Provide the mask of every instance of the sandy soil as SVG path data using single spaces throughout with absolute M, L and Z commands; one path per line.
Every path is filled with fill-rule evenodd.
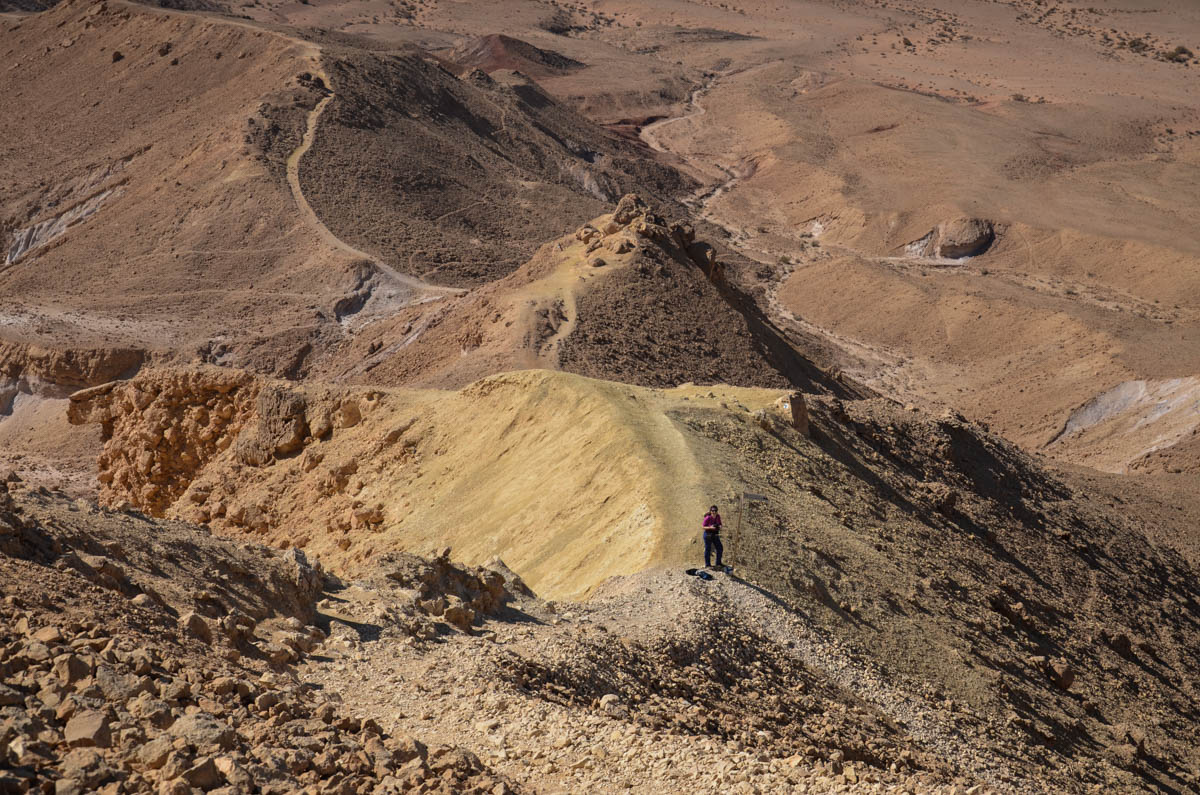
M 92 213 L 71 228 L 146 228 L 155 248 L 121 246 L 139 281 L 104 271 L 118 289 L 89 295 L 76 286 L 47 293 L 36 274 L 75 259 L 72 239 L 104 252 L 112 245 L 75 232 L 16 263 L 9 276 L 17 318 L 85 309 L 88 329 L 43 322 L 45 333 L 118 337 L 284 373 L 303 374 L 311 355 L 345 340 L 348 310 L 352 331 L 395 314 L 414 299 L 410 277 L 476 285 L 515 270 L 543 243 L 602 208 L 584 193 L 616 195 L 632 187 L 684 200 L 747 264 L 747 279 L 762 286 L 759 307 L 796 336 L 820 337 L 845 370 L 912 400 L 951 404 L 1032 448 L 1113 469 L 1135 466 L 1147 454 L 1167 462 L 1173 431 L 1148 432 L 1149 442 L 1108 432 L 1102 449 L 1062 432 L 1075 410 L 1124 383 L 1193 377 L 1200 362 L 1195 345 L 1197 182 L 1200 125 L 1187 41 L 1200 24 L 1189 7 L 987 5 L 766 3 L 600 2 L 557 7 L 515 0 L 480 7 L 459 3 L 349 4 L 246 3 L 236 9 L 252 21 L 164 17 L 145 25 L 219 25 L 246 57 L 216 62 L 233 69 L 270 41 L 296 63 L 238 84 L 245 97 L 209 93 L 227 109 L 268 98 L 263 134 L 240 153 L 291 181 L 291 202 L 278 183 L 255 194 L 255 207 L 278 206 L 279 221 L 211 217 L 202 228 L 228 230 L 226 242 L 174 240 L 164 223 L 140 197 L 183 179 L 152 174 L 164 150 L 123 138 L 85 172 L 63 170 L 76 161 L 69 125 L 47 121 L 54 108 L 35 104 L 10 122 L 64 131 L 55 166 L 36 166 L 54 188 L 19 187 L 6 213 L 15 232 L 56 218 L 59 205 Z M 905 252 L 938 224 L 962 216 L 988 219 L 998 231 L 989 250 L 967 261 L 937 261 Z M 378 80 L 444 84 L 437 101 L 415 96 L 397 116 L 363 116 L 363 102 L 383 108 L 356 74 Z M 56 97 L 65 74 L 44 57 L 12 77 L 41 94 Z M 421 65 L 414 47 L 424 47 L 452 71 L 485 67 L 496 80 L 453 82 Z M 189 104 L 193 140 L 222 117 L 228 131 L 242 121 Z M 314 232 L 336 267 L 291 264 Z M 480 174 L 424 175 L 425 154 L 440 162 L 479 162 Z M 59 36 L 50 51 L 109 53 L 118 45 Z M 542 90 L 612 130 L 613 140 L 536 96 Z M 349 47 L 404 54 L 395 75 Z M 102 128 L 129 114 L 106 101 L 87 125 Z M 695 189 L 654 165 L 648 151 L 702 183 Z M 31 164 L 6 157 L 11 181 L 24 186 Z M 196 194 L 188 206 L 243 208 L 242 204 Z M 37 21 L 12 32 L 13 45 L 28 48 Z M 157 330 L 156 320 L 181 310 L 193 321 Z M 460 129 L 428 126 L 440 113 L 466 120 Z M 384 149 L 400 153 L 394 173 L 360 167 L 390 160 Z M 138 129 L 185 125 L 166 117 L 139 120 Z M 573 154 L 542 138 L 544 129 L 572 142 Z M 199 267 L 220 287 L 188 284 Z M 320 83 L 294 81 L 304 61 Z M 205 296 L 205 311 L 191 315 L 191 296 Z M 204 60 L 162 56 L 192 70 Z M 193 172 L 198 186 L 231 185 Z M 125 75 L 134 58 L 105 67 Z M 259 269 L 231 265 L 247 254 Z M 287 32 L 254 34 L 254 23 Z M 137 75 L 152 88 L 157 72 Z M 39 189 L 52 207 L 38 210 Z
M 538 370 L 488 377 L 458 392 L 287 387 L 212 368 L 204 374 L 161 372 L 75 396 L 73 417 L 106 424 L 101 473 L 106 502 L 209 524 L 217 532 L 303 550 L 349 581 L 378 579 L 401 549 L 481 564 L 498 555 L 543 595 L 602 604 L 612 591 L 641 592 L 639 581 L 610 580 L 664 566 L 661 594 L 621 608 L 626 626 L 680 601 L 670 593 L 703 555 L 695 521 L 714 500 L 725 509 L 727 554 L 740 580 L 728 597 L 777 633 L 749 658 L 761 661 L 790 640 L 813 665 L 920 733 L 926 749 L 964 745 L 963 773 L 1020 791 L 1032 776 L 1067 791 L 1102 781 L 1114 789 L 1177 788 L 1192 780 L 1194 674 L 1195 548 L 1174 549 L 1191 517 L 1172 512 L 1171 495 L 1086 475 L 1060 476 L 1000 438 L 950 413 L 936 416 L 880 398 L 856 400 L 809 396 L 809 434 L 790 426 L 776 390 L 692 386 L 660 391 Z M 635 691 L 638 661 L 604 654 L 605 640 L 576 663 L 561 637 L 540 638 L 524 671 L 550 685 Z M 386 643 L 335 659 L 369 681 L 410 680 L 417 668 L 445 669 L 436 660 L 397 658 Z M 401 710 L 371 694 L 346 694 L 353 705 L 413 731 L 411 709 L 425 697 L 406 686 L 390 689 Z M 392 626 L 386 598 L 350 595 L 329 607 L 349 625 Z M 1141 725 L 1156 738 L 1144 763 L 1129 760 L 1123 731 Z M 575 733 L 590 717 L 521 707 L 520 724 L 552 719 Z M 494 704 L 438 711 L 451 727 L 492 716 Z M 457 705 L 484 674 L 462 674 L 463 687 L 440 693 Z M 545 786 L 577 757 L 544 762 Z M 767 495 L 737 519 L 737 493 Z M 320 664 L 312 674 L 332 684 L 343 669 Z M 702 636 L 681 626 L 675 649 Z M 929 714 L 930 702 L 962 718 Z M 793 691 L 777 681 L 768 690 L 782 696 Z M 513 737 L 525 749 L 546 744 Z M 174 449 L 198 451 L 191 462 Z M 136 396 L 153 395 L 139 411 Z
M 0 14 L 0 55 L 11 108 L 0 121 L 0 465 L 0 533 L 0 612 L 17 639 L 0 647 L 0 743 L 0 789 L 126 787 L 184 793 L 216 786 L 214 751 L 184 738 L 154 767 L 132 750 L 188 712 L 245 727 L 219 768 L 228 793 L 249 781 L 353 791 L 704 791 L 1194 791 L 1200 778 L 1196 714 L 1200 320 L 1200 10 L 1183 0 L 1096 3 L 770 0 L 362 0 L 171 0 L 171 10 L 132 3 L 18 0 Z M 237 611 L 270 604 L 279 589 L 248 580 L 243 594 L 155 581 L 222 582 L 257 555 L 315 599 L 320 571 L 300 562 L 299 550 L 328 567 L 320 603 L 267 628 L 292 640 L 240 638 Z M 698 511 L 761 493 L 727 543 L 738 577 L 703 582 L 680 572 L 699 563 Z M 448 571 L 455 560 L 520 575 L 540 593 L 501 612 L 482 569 Z M 67 721 L 83 707 L 118 727 L 104 753 L 80 754 Z M 179 635 L 189 665 L 130 653 L 149 627 Z M 142 669 L 141 695 L 173 693 L 162 709 L 113 686 L 112 668 Z M 797 424 L 780 399 L 806 404 L 812 425 Z M 202 615 L 179 624 L 190 591 Z

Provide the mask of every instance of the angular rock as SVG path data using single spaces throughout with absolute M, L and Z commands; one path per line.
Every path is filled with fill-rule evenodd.
M 77 714 L 68 722 L 64 732 L 64 739 L 67 744 L 74 747 L 110 747 L 112 739 L 112 735 L 108 719 L 104 713 L 96 711 L 86 711 Z
M 475 611 L 465 605 L 456 597 L 452 597 L 452 602 L 442 611 L 442 618 L 450 624 L 463 631 L 468 631 L 475 619 Z
M 200 749 L 215 748 L 227 750 L 233 746 L 237 736 L 233 728 L 204 713 L 195 713 L 178 718 L 169 729 L 171 736 L 183 739 Z
M 619 201 L 613 215 L 613 222 L 622 225 L 628 225 L 639 216 L 645 214 L 649 208 L 645 201 L 639 196 L 635 194 L 626 194 Z
M 50 645 L 59 643 L 64 639 L 60 629 L 55 626 L 48 626 L 40 629 L 33 633 L 33 639 L 42 643 Z
M 206 756 L 198 759 L 196 764 L 183 773 L 182 778 L 192 786 L 206 791 L 214 789 L 224 783 L 225 779 L 212 757 Z
M 1064 661 L 1058 661 L 1051 665 L 1049 671 L 1052 680 L 1056 686 L 1065 691 L 1070 690 L 1076 678 L 1074 670 Z
M 136 760 L 144 768 L 157 770 L 163 766 L 172 750 L 172 740 L 167 736 L 159 736 L 140 746 L 136 753 Z
M 15 706 L 24 704 L 24 695 L 19 691 L 6 685 L 0 685 L 0 706 Z
M 807 407 L 802 393 L 794 392 L 779 399 L 775 402 L 776 409 L 781 412 L 790 425 L 802 435 L 806 436 L 810 435 L 810 422 Z
M 940 257 L 949 258 L 959 258 L 978 255 L 986 251 L 994 239 L 994 229 L 990 221 L 974 218 L 958 218 L 939 224 L 937 231 L 936 255 Z
M 205 618 L 194 612 L 188 612 L 180 617 L 178 622 L 181 629 L 188 634 L 206 643 L 211 643 L 213 638 L 212 630 L 208 622 Z

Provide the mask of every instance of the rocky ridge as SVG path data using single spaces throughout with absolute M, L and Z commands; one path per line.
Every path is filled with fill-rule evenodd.
M 459 388 L 489 374 L 532 367 L 559 369 L 592 377 L 651 386 L 672 386 L 688 382 L 800 388 L 848 396 L 862 392 L 821 370 L 756 309 L 729 273 L 718 248 L 698 236 L 691 224 L 660 212 L 638 194 L 627 194 L 608 212 L 545 244 L 512 274 L 445 301 L 408 307 L 373 325 L 314 365 L 313 372 L 326 380 Z
M 0 784 L 6 792 L 107 793 L 286 793 L 517 792 L 470 754 L 447 746 L 428 746 L 408 735 L 385 732 L 376 721 L 348 713 L 336 695 L 298 679 L 295 664 L 318 650 L 327 635 L 313 623 L 313 604 L 325 584 L 323 574 L 294 551 L 283 557 L 250 545 L 237 548 L 219 543 L 198 526 L 157 524 L 134 516 L 100 513 L 50 494 L 0 486 L 1 572 L 0 624 L 8 629 L 0 654 Z M 502 576 L 490 574 L 488 595 L 504 594 Z M 157 562 L 179 564 L 169 574 L 158 569 Z
M 1200 604 L 1192 566 L 1175 551 L 1150 542 L 1136 522 L 1081 483 L 1046 470 L 1040 462 L 953 411 L 935 415 L 883 398 L 850 400 L 803 393 L 804 413 L 792 392 L 689 386 L 659 391 L 540 371 L 488 377 L 457 393 L 282 385 L 226 371 L 186 376 L 166 371 L 76 395 L 78 416 L 111 423 L 112 470 L 108 501 L 140 500 L 147 481 L 135 461 L 178 460 L 168 437 L 190 437 L 212 427 L 207 401 L 227 401 L 237 418 L 203 467 L 171 476 L 176 498 L 160 510 L 281 547 L 301 547 L 351 581 L 387 565 L 396 546 L 425 555 L 450 542 L 474 565 L 499 552 L 538 587 L 569 595 L 590 594 L 608 577 L 660 564 L 678 571 L 701 557 L 693 532 L 678 526 L 692 505 L 729 501 L 743 489 L 767 496 L 727 547 L 747 587 L 761 589 L 795 614 L 773 644 L 816 632 L 859 651 L 940 711 L 923 724 L 935 739 L 951 724 L 960 744 L 982 760 L 970 775 L 1014 789 L 1038 779 L 1069 792 L 1095 784 L 1118 790 L 1191 786 L 1194 781 L 1195 623 Z M 708 645 L 751 644 L 753 658 L 771 659 L 770 642 L 735 640 L 702 622 L 665 647 L 657 641 L 628 659 L 601 645 L 573 647 L 576 662 L 565 669 L 543 658 L 518 664 L 514 675 L 573 706 L 600 696 L 592 686 L 633 692 L 648 686 L 638 661 L 676 647 L 687 660 L 704 651 L 687 633 L 713 638 Z M 461 627 L 480 615 L 482 586 L 475 585 L 432 609 Z M 816 731 L 792 706 L 779 737 L 779 753 L 803 753 Z M 867 740 L 846 733 L 841 749 L 891 768 L 898 750 L 870 757 Z M 747 725 L 733 718 L 729 724 L 685 723 L 684 729 L 740 737 Z M 889 737 L 872 716 L 852 721 L 873 737 Z M 683 689 L 690 703 L 710 704 L 716 691 Z M 675 706 L 644 716 L 674 726 Z M 727 708 L 752 713 L 750 702 L 732 698 Z M 891 702 L 884 711 L 893 721 L 907 706 Z M 766 681 L 763 688 L 781 694 L 792 686 Z M 603 462 L 620 458 L 624 480 Z M 472 435 L 459 432 L 466 415 L 473 416 Z M 192 397 L 179 384 L 204 385 Z M 419 592 L 403 603 L 431 602 Z M 513 481 L 513 466 L 530 478 Z

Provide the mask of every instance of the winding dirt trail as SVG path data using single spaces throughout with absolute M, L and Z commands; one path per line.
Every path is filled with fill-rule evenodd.
M 299 169 L 301 160 L 314 143 L 321 115 L 336 95 L 331 89 L 327 88 L 328 93 L 308 114 L 305 134 L 300 144 L 289 156 L 286 167 L 287 179 L 297 205 L 311 227 L 316 230 L 326 244 L 351 256 L 369 261 L 376 270 L 385 275 L 393 282 L 418 291 L 443 295 L 459 295 L 465 293 L 465 289 L 435 285 L 417 277 L 398 271 L 378 258 L 353 246 L 337 237 L 324 223 L 315 212 L 305 196 L 300 182 Z M 331 84 L 323 70 L 318 69 L 314 72 L 328 88 Z
M 322 114 L 336 96 L 328 76 L 320 66 L 321 46 L 270 27 L 241 20 L 174 9 L 145 6 L 125 0 L 117 0 L 125 5 L 163 15 L 194 19 L 199 16 L 217 24 L 244 28 L 260 34 L 265 33 L 291 41 L 312 61 L 312 73 L 319 77 L 328 93 L 307 115 L 305 133 L 301 142 L 289 156 L 286 163 L 286 178 L 295 202 L 306 222 L 329 247 L 370 264 L 372 274 L 360 286 L 359 309 L 351 315 L 366 321 L 390 314 L 394 310 L 410 305 L 465 294 L 465 289 L 433 284 L 418 277 L 399 271 L 379 258 L 353 246 L 335 235 L 320 218 L 304 195 L 299 174 L 301 160 L 314 143 Z M 368 303 L 375 307 L 368 312 Z M 507 122 L 502 114 L 502 124 Z

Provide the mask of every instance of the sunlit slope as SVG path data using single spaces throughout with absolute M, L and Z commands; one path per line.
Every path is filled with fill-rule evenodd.
M 785 394 L 777 390 L 694 387 L 654 390 L 536 369 L 487 377 L 459 391 L 298 388 L 215 368 L 194 373 L 162 371 L 76 395 L 72 407 L 73 421 L 102 420 L 108 437 L 99 475 L 109 503 L 129 502 L 148 512 L 210 522 L 218 528 L 267 536 L 273 544 L 301 545 L 339 570 L 357 571 L 381 551 L 398 548 L 428 552 L 449 545 L 460 559 L 482 562 L 498 554 L 539 592 L 553 597 L 582 596 L 608 576 L 697 559 L 696 529 L 706 504 L 737 489 L 722 480 L 721 466 L 698 459 L 694 430 L 674 415 L 702 402 L 744 416 Z

